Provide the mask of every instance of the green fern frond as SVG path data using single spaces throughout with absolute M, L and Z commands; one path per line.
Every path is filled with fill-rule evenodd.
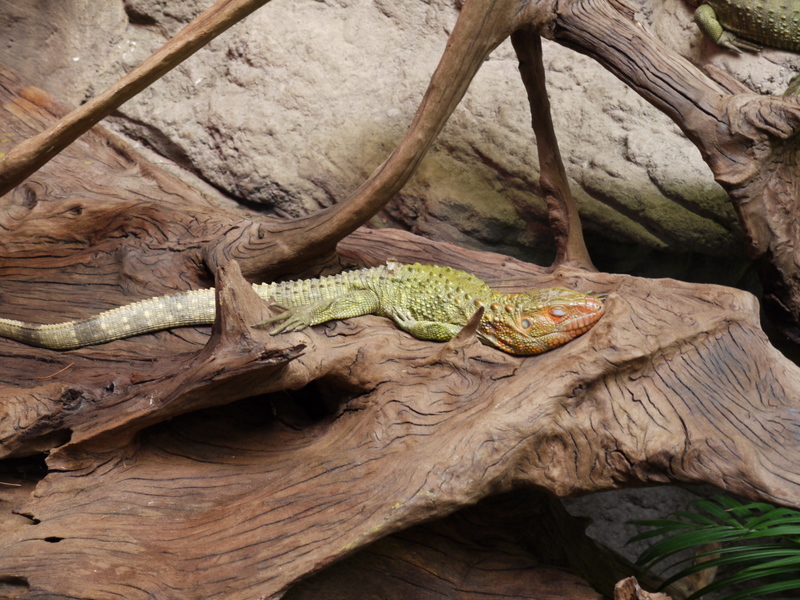
M 719 567 L 726 573 L 692 595 L 686 600 L 694 600 L 706 594 L 728 588 L 734 585 L 751 584 L 746 590 L 728 593 L 722 600 L 742 600 L 768 597 L 772 600 L 790 600 L 770 595 L 791 590 L 800 591 L 800 511 L 759 502 L 744 504 L 731 497 L 718 497 L 693 503 L 694 511 L 681 511 L 674 513 L 675 518 L 631 522 L 654 528 L 630 539 L 628 543 L 665 536 L 644 551 L 637 562 L 648 569 L 681 553 L 711 544 L 723 544 L 719 548 L 674 561 L 667 568 L 673 568 L 697 559 L 707 559 L 699 564 L 686 566 L 665 581 L 662 588 L 682 578 L 709 568 Z

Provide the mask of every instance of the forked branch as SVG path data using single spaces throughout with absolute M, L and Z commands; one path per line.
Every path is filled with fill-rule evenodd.
M 529 28 L 520 28 L 510 36 L 519 60 L 521 76 L 527 92 L 532 114 L 532 125 L 536 138 L 540 168 L 540 187 L 548 207 L 550 222 L 556 241 L 556 255 L 554 266 L 566 265 L 595 270 L 585 245 L 577 206 L 571 194 L 553 125 L 549 101 L 546 88 L 540 36 Z
M 244 274 L 261 280 L 330 252 L 341 239 L 374 216 L 409 179 L 464 94 L 477 71 L 493 49 L 516 30 L 524 29 L 518 43 L 524 79 L 529 91 L 542 168 L 542 185 L 550 210 L 558 248 L 557 264 L 592 265 L 584 246 L 578 218 L 568 188 L 549 114 L 540 55 L 534 42 L 536 35 L 528 29 L 534 11 L 542 12 L 544 5 L 530 5 L 520 0 L 472 0 L 465 4 L 443 55 L 407 133 L 385 162 L 344 202 L 305 218 L 284 221 L 266 220 L 258 226 L 243 224 L 205 248 L 204 259 L 213 271 L 233 258 L 240 260 Z M 107 114 L 186 58 L 208 41 L 268 0 L 220 0 L 147 61 L 101 95 L 65 116 L 43 133 L 33 136 L 12 150 L 0 164 L 0 194 L 9 191 Z
M 0 160 L 0 197 L 6 194 L 35 172 L 81 135 L 124 103 L 146 88 L 220 34 L 270 0 L 218 0 L 215 4 L 195 19 L 174 38 L 151 56 L 142 64 L 102 93 L 71 112 L 44 131 L 22 142 Z

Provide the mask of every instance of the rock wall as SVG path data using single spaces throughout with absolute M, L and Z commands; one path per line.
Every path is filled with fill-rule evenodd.
M 411 120 L 458 14 L 458 0 L 274 0 L 121 108 L 105 125 L 148 147 L 230 197 L 286 215 L 306 214 L 344 198 L 386 157 Z M 671 121 L 587 57 L 545 41 L 545 58 L 555 124 L 572 187 L 581 209 L 593 258 L 603 269 L 735 284 L 747 270 L 735 215 L 695 148 Z M 494 51 L 415 177 L 373 224 L 395 226 L 469 246 L 499 251 L 539 263 L 550 259 L 552 249 L 543 203 L 537 195 L 538 168 L 525 94 L 509 42 Z M 68 0 L 0 0 L 0 60 L 22 73 L 31 82 L 76 105 L 94 95 L 136 65 L 209 5 L 212 0 Z M 696 64 L 716 64 L 760 93 L 780 93 L 800 64 L 797 56 L 777 51 L 738 56 L 723 52 L 702 38 L 691 22 L 691 10 L 678 0 L 644 4 L 639 15 L 642 25 Z M 605 496 L 607 516 L 597 512 L 600 502 L 573 502 L 574 510 L 594 512 L 595 520 L 618 523 L 620 496 Z M 664 506 L 666 500 L 651 493 L 636 500 L 626 491 L 624 515 L 636 516 L 636 506 Z M 605 535 L 612 540 L 619 530 L 610 527 Z
M 410 121 L 459 12 L 458 0 L 302 0 L 290 3 L 274 0 L 123 107 L 108 126 L 146 145 L 230 196 L 289 216 L 307 213 L 346 197 L 387 155 Z M 741 270 L 729 270 L 730 259 L 742 260 L 741 240 L 733 211 L 696 150 L 673 123 L 590 59 L 545 41 L 545 59 L 556 128 L 575 196 L 579 201 L 593 254 L 601 268 L 735 284 Z M 543 203 L 537 194 L 538 169 L 525 95 L 511 46 L 506 41 L 487 60 L 453 118 L 411 182 L 374 223 L 402 227 L 440 239 L 503 252 L 537 262 L 548 261 L 552 251 Z M 6 41 L 2 58 L 37 84 L 75 104 L 92 96 L 139 63 L 212 1 L 115 0 L 98 4 L 83 0 L 0 1 L 0 34 Z M 778 92 L 789 79 L 798 59 L 784 51 L 734 57 L 703 41 L 691 21 L 691 9 L 678 0 L 643 5 L 639 19 L 666 43 L 697 63 L 713 62 L 733 72 L 758 91 Z M 680 256 L 659 266 L 650 259 L 666 253 Z

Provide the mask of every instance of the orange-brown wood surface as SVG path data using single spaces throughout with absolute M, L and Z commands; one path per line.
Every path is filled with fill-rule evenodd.
M 283 221 L 210 199 L 165 173 L 98 128 L 88 132 L 0 200 L 0 293 L 2 316 L 37 322 L 65 321 L 150 296 L 215 284 L 219 303 L 215 327 L 177 329 L 68 352 L 48 351 L 0 339 L 0 451 L 5 487 L 0 536 L 0 598 L 312 598 L 325 588 L 334 597 L 370 597 L 391 587 L 396 597 L 597 598 L 578 574 L 609 595 L 625 567 L 609 558 L 605 581 L 583 566 L 601 559 L 563 515 L 538 516 L 559 535 L 535 534 L 550 547 L 565 545 L 554 557 L 542 556 L 514 526 L 538 514 L 520 510 L 520 487 L 556 497 L 659 482 L 704 482 L 750 497 L 800 508 L 800 370 L 771 346 L 760 328 L 756 298 L 735 289 L 597 273 L 564 265 L 591 265 L 576 232 L 577 220 L 556 150 L 546 102 L 534 102 L 543 89 L 537 33 L 591 54 L 680 124 L 730 191 L 764 275 L 773 274 L 770 296 L 782 308 L 789 335 L 797 321 L 793 221 L 796 100 L 757 97 L 709 80 L 633 25 L 624 6 L 597 0 L 548 4 L 503 0 L 469 0 L 418 113 L 398 148 L 348 200 L 310 217 Z M 547 270 L 506 257 L 429 241 L 400 231 L 359 229 L 408 179 L 491 49 L 512 33 L 534 112 L 534 129 L 554 154 L 543 172 L 561 264 Z M 249 281 L 315 275 L 390 259 L 448 265 L 469 270 L 503 291 L 558 285 L 608 294 L 606 315 L 589 333 L 542 356 L 519 358 L 480 345 L 468 329 L 446 345 L 412 339 L 382 317 L 361 317 L 275 337 L 253 326 L 273 310 L 253 294 Z M 55 100 L 4 71 L 0 77 L 0 153 L 6 154 L 68 113 Z M 617 592 L 623 598 L 648 597 L 631 582 Z
M 517 358 L 483 346 L 467 334 L 443 345 L 412 339 L 383 318 L 364 317 L 274 337 L 249 326 L 270 311 L 240 276 L 236 261 L 218 270 L 219 318 L 216 327 L 174 330 L 69 352 L 53 352 L 0 339 L 3 372 L 0 434 L 6 456 L 23 456 L 49 448 L 48 473 L 20 509 L 30 521 L 18 521 L 0 536 L 0 572 L 11 591 L 32 598 L 242 598 L 277 597 L 299 580 L 389 534 L 450 513 L 493 494 L 531 485 L 561 495 L 667 481 L 709 482 L 744 495 L 797 506 L 800 493 L 797 396 L 800 372 L 771 347 L 759 328 L 757 306 L 751 295 L 731 289 L 560 269 L 550 273 L 509 258 L 432 242 L 402 232 L 361 230 L 341 242 L 335 266 L 419 260 L 469 269 L 504 291 L 559 284 L 609 294 L 607 315 L 586 336 L 538 357 Z M 100 131 L 84 137 L 3 200 L 1 272 L 4 314 L 26 320 L 59 321 L 146 296 L 210 283 L 202 261 L 231 227 L 257 231 L 262 218 L 213 204 L 157 170 Z M 24 136 L 56 110 L 47 97 L 4 79 L 2 131 Z M 248 252 L 245 238 L 228 252 L 237 257 Z

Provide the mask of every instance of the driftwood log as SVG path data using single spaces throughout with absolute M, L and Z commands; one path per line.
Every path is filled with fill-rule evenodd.
M 4 378 L 0 437 L 5 456 L 24 456 L 49 448 L 49 472 L 20 510 L 30 521 L 16 524 L 0 538 L 0 570 L 9 589 L 29 597 L 113 597 L 249 598 L 277 596 L 302 578 L 384 536 L 450 513 L 488 496 L 532 485 L 561 496 L 644 483 L 704 481 L 752 497 L 797 506 L 800 493 L 797 398 L 800 372 L 771 347 L 759 328 L 756 300 L 739 290 L 560 269 L 551 274 L 509 258 L 433 243 L 402 232 L 360 230 L 341 242 L 335 266 L 376 264 L 390 256 L 406 261 L 421 260 L 467 268 L 504 290 L 559 284 L 609 293 L 607 316 L 587 335 L 551 353 L 522 360 L 482 346 L 467 334 L 444 346 L 414 340 L 381 318 L 366 317 L 275 337 L 249 327 L 270 310 L 250 292 L 234 260 L 218 272 L 219 320 L 213 329 L 179 329 L 70 352 L 51 352 L 0 339 Z M 258 222 L 240 209 L 216 206 L 148 164 L 104 132 L 95 129 L 4 199 L 2 268 L 4 313 L 14 318 L 58 321 L 155 294 L 207 284 L 203 245 L 230 239 L 220 233 Z M 4 131 L 24 138 L 59 110 L 46 96 L 3 80 Z M 569 597 L 592 597 L 580 584 Z M 238 257 L 248 246 L 228 250 Z M 560 578 L 558 586 L 579 585 Z
M 776 267 L 791 249 L 779 243 L 787 227 L 753 205 L 795 200 L 778 182 L 793 181 L 790 140 L 797 101 L 728 94 L 633 25 L 620 7 L 600 1 L 550 4 L 468 0 L 415 121 L 396 151 L 351 198 L 317 215 L 285 222 L 213 201 L 159 170 L 100 128 L 89 132 L 4 196 L 0 208 L 0 292 L 3 316 L 39 322 L 71 319 L 152 295 L 216 284 L 219 312 L 215 327 L 178 329 L 69 352 L 52 352 L 1 339 L 0 444 L 7 483 L 25 483 L 5 494 L 24 518 L 5 515 L 0 536 L 0 597 L 38 598 L 314 598 L 321 589 L 341 589 L 341 597 L 364 597 L 397 578 L 396 597 L 598 597 L 571 570 L 611 596 L 614 582 L 627 576 L 623 562 L 587 549 L 564 515 L 523 510 L 549 498 L 519 488 L 563 496 L 643 484 L 703 481 L 746 496 L 800 508 L 800 370 L 770 345 L 759 326 L 758 302 L 743 291 L 664 280 L 653 281 L 576 269 L 590 266 L 555 146 L 538 63 L 538 34 L 545 34 L 593 55 L 679 122 L 729 189 L 764 263 L 776 268 L 785 315 L 793 315 L 793 271 Z M 504 257 L 431 242 L 402 232 L 357 229 L 406 181 L 490 50 L 511 34 L 518 53 L 543 157 L 542 189 L 549 198 L 559 250 L 559 267 L 547 270 Z M 481 346 L 469 331 L 442 345 L 412 339 L 381 318 L 364 317 L 274 337 L 250 327 L 271 312 L 246 283 L 282 275 L 309 276 L 353 266 L 378 264 L 390 257 L 466 268 L 502 291 L 560 285 L 609 294 L 607 316 L 586 335 L 556 351 L 521 359 Z M 68 110 L 5 72 L 0 80 L 0 151 L 14 159 L 12 147 L 49 127 Z M 530 539 L 561 541 L 573 550 L 539 554 Z M 48 451 L 44 478 L 29 457 Z M 619 597 L 646 597 L 630 584 Z M 319 572 L 342 558 L 341 569 Z

